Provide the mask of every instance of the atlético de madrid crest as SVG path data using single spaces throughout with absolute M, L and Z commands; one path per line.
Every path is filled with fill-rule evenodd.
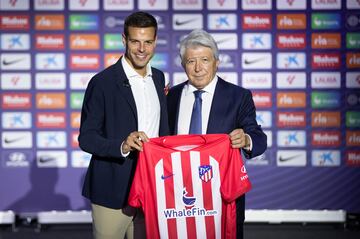
M 199 176 L 202 181 L 206 182 L 210 181 L 213 177 L 213 175 L 212 166 L 210 165 L 201 165 L 203 166 L 199 166 Z

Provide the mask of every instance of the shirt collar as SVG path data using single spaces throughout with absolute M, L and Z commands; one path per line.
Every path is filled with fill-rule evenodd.
M 134 70 L 132 66 L 125 60 L 125 56 L 123 56 L 121 60 L 122 65 L 125 73 L 128 78 L 139 77 L 143 78 L 150 77 L 152 76 L 152 72 L 150 63 L 149 62 L 146 66 L 146 73 L 145 77 L 142 76 Z
M 212 81 L 206 86 L 201 90 L 205 91 L 207 93 L 214 94 L 215 89 L 218 79 L 217 75 L 215 75 Z M 185 95 L 192 94 L 193 94 L 194 91 L 198 90 L 197 88 L 190 84 L 190 81 L 188 81 L 188 83 L 184 86 L 185 94 Z

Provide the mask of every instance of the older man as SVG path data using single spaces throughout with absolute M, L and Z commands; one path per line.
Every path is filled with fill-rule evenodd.
M 180 46 L 180 52 L 181 62 L 188 77 L 187 81 L 170 89 L 167 99 L 170 130 L 172 134 L 200 134 L 223 133 L 229 134 L 232 143 L 232 147 L 243 151 L 244 157 L 251 158 L 261 154 L 266 150 L 267 145 L 266 143 L 267 139 L 261 128 L 256 121 L 256 111 L 250 90 L 228 83 L 216 75 L 219 63 L 219 54 L 217 45 L 211 35 L 202 30 L 194 30 L 181 41 Z M 245 195 L 236 200 L 237 214 L 237 238 L 243 238 L 243 228 L 245 205 Z

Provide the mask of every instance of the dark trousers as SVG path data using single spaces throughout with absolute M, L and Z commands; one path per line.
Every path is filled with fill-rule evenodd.
M 236 232 L 237 237 L 235 238 L 239 239 L 243 239 L 243 228 L 245 217 L 245 195 L 236 199 L 236 216 L 237 234 Z

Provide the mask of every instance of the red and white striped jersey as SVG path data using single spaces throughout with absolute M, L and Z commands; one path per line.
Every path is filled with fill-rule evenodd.
M 145 217 L 147 238 L 236 238 L 236 212 L 235 199 L 250 190 L 251 186 L 239 150 L 231 148 L 229 136 L 224 134 L 210 134 L 208 135 L 183 135 L 154 138 L 143 145 L 143 149 L 140 153 L 134 178 L 129 197 L 129 205 L 136 207 L 142 207 Z

